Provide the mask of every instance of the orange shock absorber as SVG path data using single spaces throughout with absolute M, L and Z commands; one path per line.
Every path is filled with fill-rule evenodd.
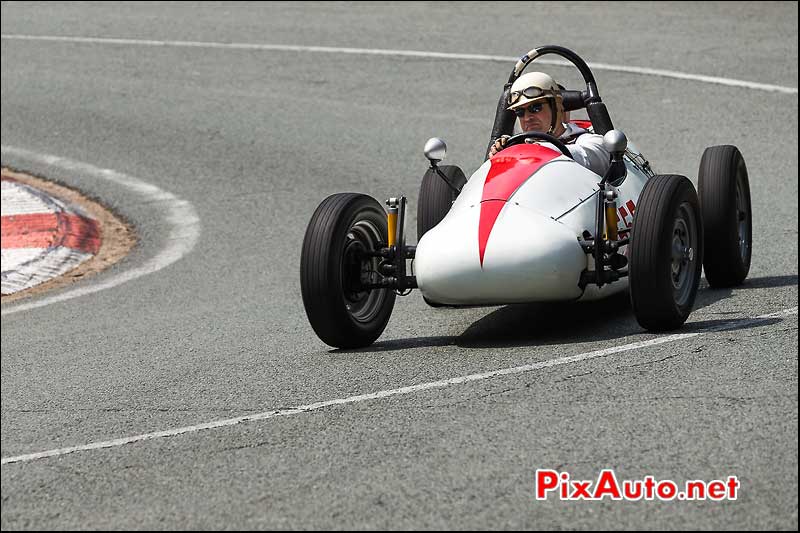
M 606 239 L 614 241 L 618 240 L 618 219 L 616 203 L 617 193 L 612 189 L 605 191 L 606 196 L 605 200 L 606 220 Z
M 388 206 L 387 220 L 388 230 L 388 247 L 396 246 L 398 210 L 398 203 L 394 197 L 387 202 Z

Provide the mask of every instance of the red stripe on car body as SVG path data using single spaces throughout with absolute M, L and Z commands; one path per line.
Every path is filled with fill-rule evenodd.
M 545 164 L 562 155 L 560 152 L 537 144 L 519 144 L 506 149 L 491 158 L 491 166 L 484 183 L 479 224 L 479 254 L 481 266 L 483 265 L 485 251 L 491 231 L 502 208 L 514 192 L 531 176 Z

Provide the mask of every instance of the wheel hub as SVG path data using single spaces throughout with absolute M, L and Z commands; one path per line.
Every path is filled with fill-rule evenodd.
M 367 251 L 376 249 L 380 239 L 380 231 L 370 222 L 363 220 L 355 223 L 346 235 L 343 254 L 342 285 L 345 306 L 355 320 L 360 321 L 368 321 L 378 312 L 385 297 L 382 291 L 371 290 L 361 288 L 371 281 L 371 277 L 378 267 L 377 258 L 368 255 Z
M 679 283 L 681 276 L 684 271 L 687 264 L 693 259 L 694 253 L 692 248 L 687 245 L 687 238 L 685 225 L 676 223 L 676 227 L 673 232 L 672 261 L 672 275 L 674 283 Z
M 751 229 L 748 220 L 748 203 L 746 185 L 744 182 L 744 176 L 741 169 L 739 169 L 736 186 L 736 202 L 738 223 L 737 225 L 739 248 L 740 255 L 743 261 L 747 261 L 749 256 L 749 242 Z
M 697 237 L 695 232 L 694 219 L 688 206 L 682 205 L 673 224 L 671 258 L 671 279 L 677 303 L 683 305 L 690 296 L 696 265 L 695 246 Z

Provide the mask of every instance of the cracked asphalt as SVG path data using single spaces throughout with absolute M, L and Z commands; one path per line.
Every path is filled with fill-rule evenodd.
M 437 135 L 448 141 L 448 162 L 474 172 L 483 157 L 499 92 L 512 65 L 479 61 L 13 40 L 2 39 L 2 144 L 122 171 L 192 202 L 201 218 L 202 233 L 193 253 L 164 270 L 82 298 L 2 316 L 2 456 L 6 458 L 563 358 L 655 338 L 638 326 L 625 296 L 583 305 L 523 305 L 453 310 L 428 308 L 418 293 L 399 299 L 386 333 L 368 350 L 332 350 L 317 340 L 305 317 L 299 289 L 300 247 L 307 223 L 319 202 L 333 192 L 361 191 L 381 199 L 402 194 L 409 196 L 412 229 L 426 139 Z M 599 89 L 615 120 L 661 173 L 683 173 L 694 181 L 705 146 L 735 143 L 748 163 L 754 214 L 754 256 L 749 278 L 741 287 L 717 291 L 702 285 L 693 314 L 680 333 L 702 333 L 695 337 L 538 370 L 120 446 L 2 466 L 2 529 L 797 529 L 797 314 L 763 319 L 720 331 L 720 327 L 798 306 L 797 95 L 635 74 L 596 71 Z M 539 4 L 529 15 L 515 4 L 147 3 L 95 4 L 2 2 L 2 34 L 15 34 L 395 49 L 516 56 L 542 43 L 568 46 L 590 62 L 630 65 L 797 87 L 797 3 Z M 567 502 L 533 499 L 536 469 L 568 471 L 573 479 L 593 479 L 607 467 L 621 479 L 714 480 L 736 474 L 742 485 L 736 502 Z M 97 196 L 136 226 L 142 243 L 127 259 L 89 284 L 144 263 L 164 243 L 166 227 L 148 206 L 125 189 L 5 154 L 2 163 L 48 176 Z M 571 87 L 577 81 L 566 67 L 544 68 Z

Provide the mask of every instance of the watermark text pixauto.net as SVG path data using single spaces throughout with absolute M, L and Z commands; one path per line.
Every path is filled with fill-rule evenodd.
M 658 480 L 651 476 L 646 476 L 642 479 L 619 481 L 613 470 L 603 469 L 595 480 L 573 480 L 567 472 L 558 472 L 554 470 L 538 469 L 535 475 L 535 499 L 544 501 L 550 497 L 556 497 L 565 501 L 627 500 L 632 501 L 646 500 L 650 501 L 655 500 L 665 501 L 678 500 L 696 501 L 701 500 L 717 501 L 737 499 L 740 486 L 737 476 L 729 476 L 724 479 L 707 481 L 697 480 L 688 481 L 679 484 L 671 480 Z

